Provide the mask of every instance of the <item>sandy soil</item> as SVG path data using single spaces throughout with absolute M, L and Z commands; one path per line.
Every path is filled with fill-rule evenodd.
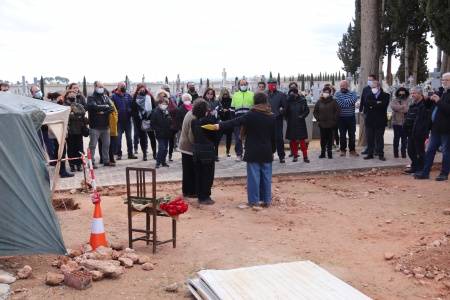
M 151 247 L 142 242 L 134 243 L 137 253 L 149 255 L 155 264 L 155 270 L 145 271 L 138 265 L 128 269 L 118 278 L 95 282 L 92 288 L 82 292 L 66 286 L 49 287 L 45 285 L 45 274 L 50 271 L 58 272 L 51 265 L 57 255 L 34 255 L 0 259 L 1 270 L 13 273 L 28 263 L 33 269 L 33 277 L 13 283 L 11 290 L 26 289 L 13 295 L 14 299 L 191 299 L 191 295 L 184 284 L 185 277 L 194 278 L 200 269 L 225 269 L 303 260 L 310 260 L 367 295 L 374 299 L 450 299 L 450 245 L 448 241 L 450 217 L 445 210 L 450 208 L 449 183 L 430 180 L 414 180 L 411 176 L 403 175 L 400 169 L 389 169 L 299 176 L 281 176 L 273 178 L 273 206 L 262 211 L 236 208 L 246 202 L 245 182 L 241 180 L 215 180 L 213 194 L 216 204 L 211 206 L 199 206 L 194 199 L 186 199 L 190 206 L 188 212 L 179 217 L 177 246 L 175 250 L 170 243 L 158 246 L 156 255 L 151 254 Z M 76 249 L 89 240 L 93 207 L 87 194 L 60 193 L 59 198 L 71 198 L 80 204 L 80 209 L 72 211 L 58 211 L 65 243 L 68 248 Z M 108 193 L 113 196 L 102 195 L 102 212 L 108 241 L 118 241 L 128 245 L 126 206 L 122 197 L 126 194 L 124 187 L 116 187 Z M 158 196 L 175 198 L 181 194 L 181 183 L 158 185 Z M 161 238 L 170 236 L 169 220 L 164 219 L 159 225 Z M 176 282 L 180 285 L 176 294 L 166 292 L 165 287 Z M 145 220 L 138 215 L 134 220 L 143 224 Z M 395 257 L 389 260 L 384 257 L 390 253 Z M 431 175 L 438 175 L 435 169 Z

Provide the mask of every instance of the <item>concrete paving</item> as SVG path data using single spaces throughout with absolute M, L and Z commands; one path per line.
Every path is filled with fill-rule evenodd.
M 333 151 L 333 159 L 324 158 L 319 160 L 320 149 L 314 149 L 308 150 L 308 156 L 311 162 L 305 164 L 300 156 L 298 162 L 292 162 L 292 158 L 286 157 L 286 163 L 280 163 L 276 154 L 273 165 L 273 174 L 304 174 L 322 172 L 335 172 L 376 168 L 399 167 L 404 167 L 411 162 L 408 158 L 393 158 L 392 143 L 393 133 L 391 129 L 387 129 L 385 135 L 385 153 L 386 161 L 380 161 L 375 155 L 375 159 L 367 160 L 363 160 L 364 154 L 357 157 L 350 157 L 348 154 L 344 157 L 340 157 L 338 152 Z M 117 167 L 108 167 L 98 164 L 98 169 L 94 170 L 97 185 L 105 186 L 120 185 L 125 185 L 125 167 L 143 167 L 154 168 L 156 163 L 149 154 L 149 160 L 145 162 L 142 159 L 142 154 L 139 149 L 138 159 L 128 159 L 124 155 L 122 160 L 117 161 Z M 246 178 L 246 163 L 242 161 L 238 162 L 234 162 L 234 155 L 227 157 L 223 155 L 220 158 L 220 162 L 216 162 L 215 171 L 215 178 Z M 181 181 L 182 175 L 181 156 L 181 152 L 173 152 L 173 162 L 168 162 L 171 167 L 162 167 L 157 170 L 157 182 L 166 182 Z M 58 179 L 57 190 L 66 190 L 80 187 L 80 183 L 83 178 L 83 172 L 75 172 L 75 177 L 70 178 Z M 123 143 L 122 150 L 126 154 L 125 135 L 122 140 Z M 440 152 L 436 157 L 436 162 L 440 162 L 442 158 Z M 363 151 L 363 147 L 357 147 L 357 153 Z M 54 167 L 48 167 L 52 177 Z M 230 153 L 234 154 L 234 142 Z M 88 138 L 84 142 L 85 148 L 88 144 Z M 98 162 L 98 150 L 96 157 Z M 288 148 L 285 152 L 289 153 Z

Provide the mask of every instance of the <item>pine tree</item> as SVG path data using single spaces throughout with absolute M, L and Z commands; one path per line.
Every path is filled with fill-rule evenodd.
M 83 94 L 86 98 L 87 96 L 87 85 L 85 75 L 83 78 Z

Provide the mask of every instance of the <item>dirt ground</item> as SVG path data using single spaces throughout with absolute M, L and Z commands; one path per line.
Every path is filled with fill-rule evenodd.
M 217 204 L 210 206 L 199 206 L 194 199 L 186 199 L 190 210 L 179 217 L 177 247 L 167 244 L 158 246 L 156 254 L 152 254 L 151 247 L 140 241 L 134 244 L 137 253 L 149 255 L 155 265 L 155 270 L 145 272 L 139 264 L 127 269 L 119 278 L 99 281 L 87 290 L 79 291 L 63 285 L 55 287 L 45 286 L 46 272 L 58 272 L 51 265 L 57 255 L 33 255 L 0 259 L 0 269 L 12 273 L 27 264 L 33 268 L 33 277 L 12 283 L 13 299 L 193 299 L 184 282 L 186 278 L 196 278 L 200 269 L 226 269 L 304 260 L 310 260 L 373 299 L 450 299 L 450 244 L 448 240 L 450 233 L 450 217 L 445 209 L 450 209 L 449 183 L 430 180 L 415 180 L 410 176 L 402 174 L 401 169 L 374 170 L 365 171 L 293 176 L 277 176 L 273 178 L 273 206 L 261 211 L 237 208 L 246 201 L 245 180 L 215 180 L 212 195 Z M 62 199 L 72 199 L 81 206 L 76 211 L 57 211 L 66 247 L 76 249 L 89 241 L 93 207 L 88 194 L 68 193 L 57 194 Z M 128 245 L 127 228 L 127 207 L 124 203 L 125 187 L 112 188 L 107 197 L 107 191 L 102 192 L 102 209 L 107 239 Z M 157 197 L 178 197 L 181 193 L 181 183 L 158 184 Z M 161 238 L 170 237 L 169 219 L 164 218 L 159 224 Z M 177 293 L 166 293 L 165 287 L 176 282 L 180 289 Z M 136 216 L 133 221 L 144 224 L 143 216 Z M 431 175 L 438 175 L 436 168 Z M 393 258 L 387 261 L 390 252 Z

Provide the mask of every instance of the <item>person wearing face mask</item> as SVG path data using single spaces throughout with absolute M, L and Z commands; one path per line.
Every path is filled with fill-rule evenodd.
M 131 111 L 130 107 L 132 99 L 132 95 L 127 92 L 125 82 L 119 82 L 117 87 L 114 91 L 111 99 L 114 103 L 119 114 L 117 126 L 118 130 L 118 135 L 116 138 L 116 160 L 122 160 L 122 136 L 124 132 L 125 134 L 127 147 L 128 159 L 137 159 L 137 157 L 133 152 L 132 134 Z
M 102 142 L 102 148 L 103 166 L 114 167 L 117 165 L 109 160 L 110 134 L 110 120 L 109 115 L 114 112 L 114 108 L 110 102 L 110 98 L 104 93 L 104 84 L 100 81 L 94 81 L 94 92 L 88 96 L 88 101 L 87 101 L 89 117 L 90 135 L 89 147 L 92 157 L 93 168 L 96 169 L 97 167 L 94 156 L 95 151 L 99 138 Z
M 133 96 L 132 101 L 130 106 L 131 110 L 131 115 L 135 124 L 136 124 L 139 142 L 141 146 L 141 150 L 143 154 L 143 161 L 147 161 L 147 152 L 148 144 L 147 135 L 150 140 L 150 144 L 152 149 L 153 155 L 153 159 L 157 160 L 156 159 L 156 139 L 154 130 L 146 131 L 142 130 L 142 120 L 151 120 L 151 116 L 154 111 L 156 107 L 156 103 L 154 97 L 148 90 L 144 84 L 138 84 L 136 91 Z
M 284 109 L 286 105 L 286 95 L 282 92 L 277 89 L 277 80 L 274 78 L 270 78 L 268 81 L 268 90 L 264 92 L 267 93 L 269 105 L 270 103 L 272 113 L 275 115 L 276 121 L 277 143 L 277 153 L 280 163 L 285 163 L 284 139 L 283 136 L 283 123 Z
M 371 73 L 368 77 L 367 84 L 363 89 L 360 100 L 359 107 L 360 124 L 359 141 L 363 140 L 363 136 L 365 140 L 363 144 L 363 145 L 367 145 L 367 139 L 365 127 L 365 122 L 366 112 L 364 106 L 364 102 L 368 95 L 372 93 L 371 90 L 371 86 L 373 81 L 376 81 L 376 75 L 372 74 Z M 367 150 L 367 146 L 366 149 L 362 152 L 360 153 L 365 155 L 368 153 Z
M 307 128 L 305 118 L 309 115 L 310 109 L 309 109 L 305 98 L 300 96 L 297 88 L 291 88 L 289 91 L 289 99 L 286 104 L 285 113 L 287 124 L 286 135 L 286 139 L 290 140 L 290 145 L 292 150 L 293 156 L 293 162 L 298 162 L 298 147 L 299 143 L 303 155 L 303 159 L 305 163 L 309 163 L 307 152 L 306 140 L 308 137 Z
M 253 104 L 253 98 L 254 94 L 248 90 L 248 83 L 246 79 L 241 79 L 238 83 L 239 90 L 233 95 L 230 108 L 230 119 L 238 118 L 244 115 L 248 112 L 250 108 Z M 243 148 L 242 145 L 242 140 L 240 136 L 241 131 L 241 127 L 239 126 L 234 128 L 235 140 L 235 150 L 236 156 L 235 161 L 238 162 L 242 161 Z
M 167 152 L 168 154 L 169 139 L 171 135 L 171 129 L 172 120 L 168 111 L 169 101 L 169 94 L 164 90 L 159 90 L 156 94 L 156 101 L 158 105 L 151 117 L 151 126 L 154 130 L 156 138 L 158 142 L 158 150 L 157 157 L 156 168 L 158 168 L 162 165 L 164 167 L 170 167 L 166 162 Z
M 40 140 L 42 146 L 45 150 L 47 153 L 50 160 L 51 160 L 55 159 L 54 150 L 54 144 L 53 140 L 49 138 L 48 133 L 49 133 L 47 125 L 42 125 L 40 129 L 37 133 Z M 39 100 L 44 100 L 43 95 L 39 88 L 35 86 L 31 86 L 30 89 L 30 93 L 32 98 Z M 55 167 L 56 163 L 57 162 L 51 162 L 50 165 Z
M 325 158 L 325 151 L 327 151 L 328 157 L 330 159 L 332 159 L 333 133 L 335 127 L 337 126 L 340 115 L 341 110 L 339 105 L 333 97 L 333 92 L 330 86 L 325 86 L 319 99 L 316 103 L 314 109 L 313 114 L 318 123 L 318 125 L 320 132 L 320 137 L 321 153 L 319 158 Z
M 191 96 L 193 101 L 198 98 L 200 97 L 195 89 L 195 83 L 191 81 L 189 82 L 188 82 L 186 86 L 187 86 L 187 94 L 188 92 Z M 181 103 L 180 104 L 181 106 Z
M 86 99 L 79 89 L 79 87 L 77 83 L 73 82 L 74 83 L 70 83 L 68 87 L 68 90 L 72 90 L 75 91 L 76 95 L 76 102 L 80 104 L 86 109 L 87 107 Z
M 227 88 L 223 88 L 220 93 L 219 98 L 222 107 L 222 111 L 220 115 L 220 120 L 223 121 L 227 121 L 231 119 L 230 114 L 230 110 L 232 98 L 230 96 L 230 92 Z M 226 155 L 227 157 L 231 157 L 230 151 L 232 138 L 233 128 L 229 128 L 231 129 L 227 129 L 224 131 L 219 131 L 220 133 L 218 137 L 218 139 L 219 143 L 225 133 L 226 136 Z M 260 84 L 261 83 L 258 83 L 258 89 Z M 265 82 L 264 85 L 265 87 Z
M 161 89 L 166 91 L 169 95 L 169 104 L 168 109 L 167 109 L 172 119 L 171 132 L 171 136 L 169 140 L 169 148 L 168 152 L 169 156 L 169 161 L 173 161 L 172 155 L 174 150 L 175 149 L 179 146 L 176 145 L 176 137 L 179 130 L 179 125 L 176 118 L 178 107 L 176 103 L 176 97 L 171 94 L 170 93 L 170 87 L 168 84 L 164 84 L 161 88 Z
M 402 158 L 406 158 L 407 142 L 407 136 L 401 134 L 403 124 L 410 105 L 412 101 L 409 97 L 410 93 L 406 88 L 401 87 L 395 92 L 395 96 L 392 100 L 390 105 L 393 113 L 392 116 L 393 134 L 394 132 L 393 143 L 393 152 L 395 158 L 399 158 L 399 143 L 401 139 L 401 145 L 400 149 Z
M 10 93 L 9 91 L 10 87 L 8 83 L 1 83 L 0 86 L 0 90 L 1 92 L 5 92 Z
M 428 179 L 431 168 L 434 162 L 435 155 L 440 146 L 442 149 L 442 167 L 439 175 L 435 179 L 438 181 L 448 180 L 448 175 L 450 171 L 450 73 L 446 73 L 442 75 L 441 83 L 444 90 L 441 97 L 434 93 L 430 98 L 434 103 L 431 109 L 431 132 L 425 156 L 425 161 L 423 169 L 418 173 L 413 174 L 415 179 Z
M 67 145 L 67 155 L 69 158 L 80 157 L 80 152 L 84 153 L 83 144 L 83 137 L 81 129 L 82 122 L 84 118 L 85 114 L 85 110 L 83 106 L 79 103 L 77 103 L 76 95 L 76 91 L 68 89 L 63 98 L 64 106 L 70 107 L 71 109 L 69 116 L 68 132 Z M 82 163 L 81 159 L 78 159 L 69 161 L 70 169 L 71 172 L 82 171 Z
M 347 146 L 347 132 L 348 134 L 348 147 L 350 152 L 350 156 L 358 157 L 360 155 L 356 152 L 355 145 L 355 141 L 356 137 L 355 135 L 356 129 L 355 106 L 357 99 L 356 93 L 348 89 L 348 82 L 344 80 L 340 82 L 340 90 L 335 93 L 334 97 L 339 105 L 341 110 L 340 116 L 338 121 L 340 140 L 340 156 L 346 156 Z
M 386 159 L 384 155 L 384 136 L 385 128 L 387 125 L 387 109 L 389 105 L 390 95 L 381 90 L 381 83 L 377 81 L 372 81 L 371 90 L 372 93 L 367 96 L 364 102 L 365 108 L 367 110 L 365 123 L 368 149 L 368 154 L 364 159 L 374 159 L 374 152 L 378 153 L 380 161 L 385 161 Z
M 207 88 L 206 88 L 203 94 L 203 99 L 208 102 L 209 108 L 209 116 L 208 116 L 212 121 L 215 124 L 221 121 L 220 117 L 222 110 L 222 106 L 220 100 L 216 98 L 215 90 L 213 88 L 209 87 Z M 218 154 L 218 150 L 220 141 L 217 137 L 216 139 L 215 148 L 215 161 L 218 162 L 220 161 Z M 219 132 L 221 133 L 214 133 L 218 135 L 220 134 L 221 135 L 223 133 Z

